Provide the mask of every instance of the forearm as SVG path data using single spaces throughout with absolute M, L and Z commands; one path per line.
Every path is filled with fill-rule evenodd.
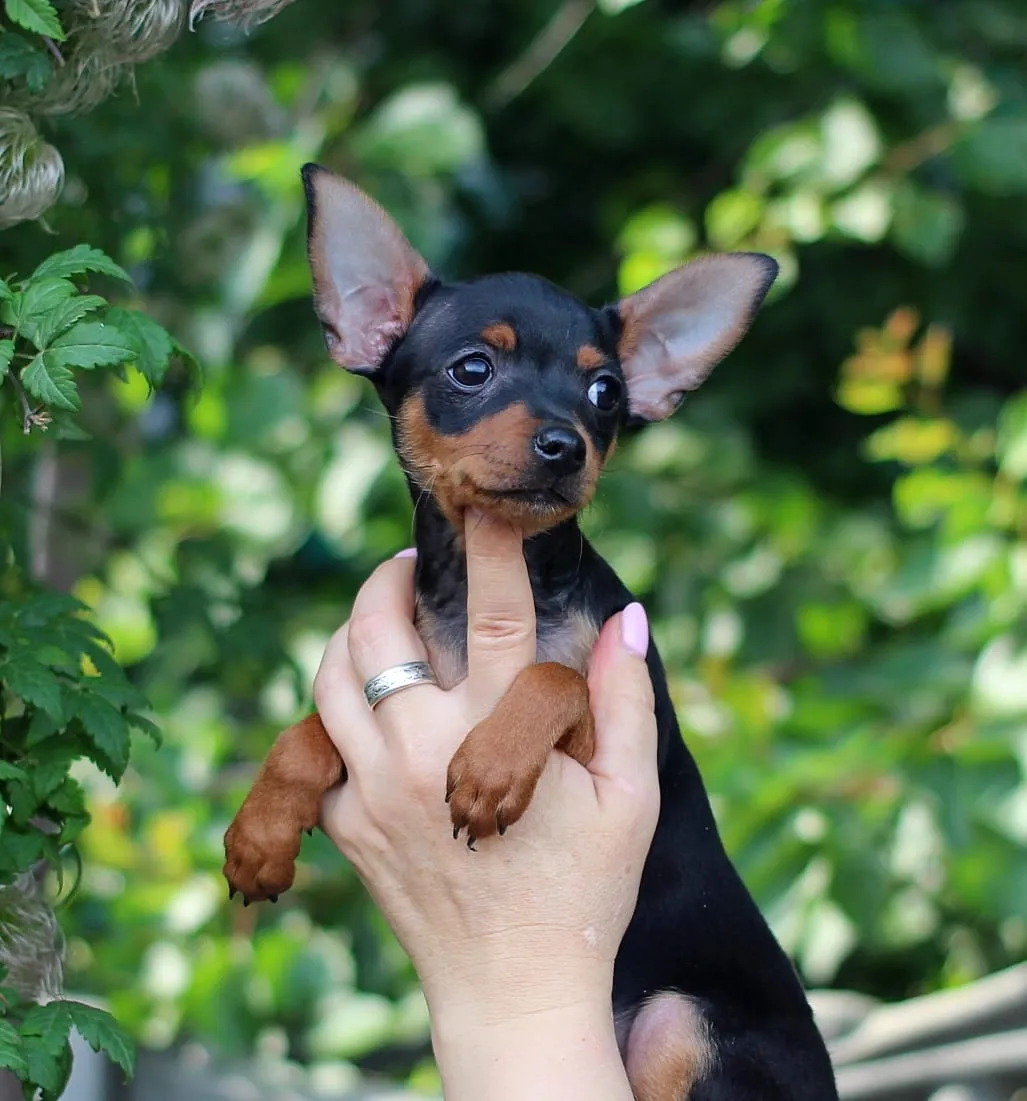
M 465 1016 L 461 1020 L 440 1015 L 433 1023 L 433 1043 L 447 1101 L 578 1101 L 633 1101 L 616 1041 L 609 999 L 604 1003 L 576 1005 L 517 1016 L 502 1022 L 492 1020 L 476 1023 Z

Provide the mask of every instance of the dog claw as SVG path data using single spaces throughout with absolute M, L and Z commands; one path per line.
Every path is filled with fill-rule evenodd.
M 454 825 L 453 830 L 453 838 L 454 840 L 458 839 L 461 826 L 457 825 Z
M 507 830 L 507 825 L 502 816 L 503 815 L 497 815 L 496 821 L 497 825 L 497 832 L 499 836 L 504 836 Z
M 243 901 L 243 906 L 245 907 L 249 907 L 251 900 L 247 897 L 245 897 Z
M 314 832 L 313 828 L 308 828 L 306 831 L 307 835 L 312 837 Z
M 477 852 L 475 845 L 476 838 L 469 835 L 467 841 L 467 847 L 470 851 Z
M 279 896 L 276 894 L 272 894 L 268 896 L 268 901 L 272 903 L 277 903 Z
M 236 895 L 237 891 L 234 887 L 230 887 L 228 894 L 229 901 L 232 901 Z

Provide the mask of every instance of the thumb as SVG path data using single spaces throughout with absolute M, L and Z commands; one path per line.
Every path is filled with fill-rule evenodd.
M 656 785 L 657 745 L 654 692 L 645 658 L 649 644 L 649 630 L 646 614 L 641 604 L 632 603 L 605 624 L 592 656 L 588 677 L 591 704 L 596 726 L 596 748 L 589 770 L 594 776 L 637 791 L 639 786 Z

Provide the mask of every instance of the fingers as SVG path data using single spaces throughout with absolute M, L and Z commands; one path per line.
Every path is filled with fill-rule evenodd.
M 393 559 L 379 567 L 358 593 L 350 621 L 334 634 L 327 647 L 314 683 L 314 700 L 326 730 L 350 768 L 360 769 L 361 760 L 367 761 L 372 743 L 378 743 L 380 731 L 363 694 L 363 687 L 367 680 L 391 666 L 427 658 L 424 647 L 413 626 L 412 564 L 409 560 Z M 423 691 L 422 686 L 412 686 L 381 702 L 374 713 L 378 717 L 401 697 Z
M 522 533 L 507 523 L 469 513 L 465 517 L 465 538 L 468 580 L 468 671 L 472 690 L 482 705 L 493 706 L 523 668 L 535 661 L 536 651 L 534 602 L 524 554 Z
M 391 560 L 379 566 L 360 590 L 354 603 L 349 630 L 349 652 L 362 690 L 367 681 L 391 667 L 409 662 L 427 661 L 426 649 L 414 626 L 413 560 L 405 558 Z M 430 685 L 414 685 L 402 689 L 377 705 L 374 711 L 378 717 L 405 712 L 410 706 L 423 706 L 423 693 L 432 689 Z
M 642 605 L 632 603 L 604 626 L 591 661 L 588 680 L 592 708 L 596 723 L 596 749 L 588 769 L 594 777 L 637 792 L 641 788 L 647 796 L 658 799 L 657 764 L 657 730 L 654 709 L 654 693 L 645 657 L 649 643 L 648 623 Z

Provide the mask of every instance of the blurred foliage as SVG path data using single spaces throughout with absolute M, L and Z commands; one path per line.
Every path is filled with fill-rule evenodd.
M 4 386 L 2 522 L 45 562 L 45 579 L 86 603 L 155 710 L 165 747 L 139 742 L 118 795 L 98 771 L 80 770 L 94 820 L 81 836 L 82 886 L 61 914 L 69 935 L 69 982 L 108 997 L 119 1018 L 151 1045 L 194 1036 L 231 1052 L 287 1056 L 344 1078 L 353 1060 L 405 1072 L 424 1055 L 426 1017 L 407 962 L 338 855 L 320 835 L 306 842 L 296 888 L 275 908 L 230 909 L 220 875 L 221 837 L 275 731 L 303 712 L 322 647 L 373 565 L 409 541 L 409 503 L 370 389 L 328 364 L 310 308 L 298 166 L 312 158 L 356 179 L 393 212 L 432 264 L 451 277 L 502 269 L 536 270 L 596 304 L 630 291 L 702 249 L 760 248 L 779 258 L 783 274 L 749 337 L 676 418 L 624 442 L 585 521 L 593 540 L 650 608 L 686 735 L 702 766 L 730 852 L 808 981 L 894 997 L 960 983 L 1027 956 L 1027 418 L 1019 279 L 1027 236 L 1027 12 L 1017 0 L 779 0 L 441 3 L 297 0 L 250 36 L 207 22 L 136 74 L 135 89 L 82 116 L 49 121 L 68 171 L 62 199 L 45 217 L 3 232 L 4 271 L 29 271 L 52 250 L 87 241 L 118 259 L 140 291 L 131 304 L 165 326 L 202 361 L 202 386 L 174 365 L 155 394 L 138 370 L 92 379 L 82 419 L 92 439 L 61 444 L 45 469 Z

